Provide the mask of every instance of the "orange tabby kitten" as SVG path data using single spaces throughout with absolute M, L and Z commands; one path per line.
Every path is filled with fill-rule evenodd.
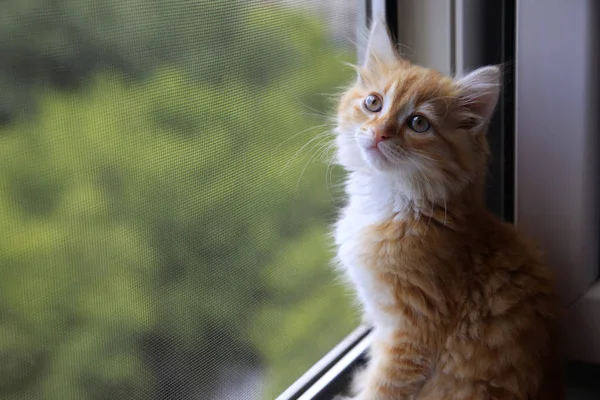
M 337 160 L 349 173 L 346 188 L 348 201 L 335 228 L 338 262 L 354 286 L 364 307 L 365 318 L 373 325 L 374 340 L 367 369 L 356 377 L 354 399 L 361 400 L 514 400 L 545 400 L 562 398 L 561 377 L 553 351 L 552 325 L 555 312 L 552 279 L 536 248 L 516 232 L 513 226 L 503 223 L 485 209 L 483 200 L 484 182 L 489 152 L 485 134 L 499 95 L 501 71 L 493 66 L 481 68 L 462 78 L 453 79 L 398 58 L 384 26 L 377 23 L 371 31 L 365 64 L 358 69 L 359 79 L 341 98 L 336 132 Z

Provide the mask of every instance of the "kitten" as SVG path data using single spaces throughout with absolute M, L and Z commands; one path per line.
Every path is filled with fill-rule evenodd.
M 338 263 L 354 286 L 364 308 L 365 318 L 372 324 L 374 339 L 367 368 L 355 378 L 355 400 L 509 400 L 545 400 L 562 398 L 561 377 L 553 351 L 554 341 L 551 328 L 556 313 L 552 278 L 537 249 L 508 225 L 485 210 L 483 196 L 489 150 L 485 134 L 499 96 L 501 73 L 496 66 L 483 67 L 462 78 L 453 79 L 398 58 L 384 25 L 376 23 L 371 30 L 365 64 L 358 69 L 358 80 L 341 98 L 336 129 L 337 161 L 349 172 L 345 187 L 348 199 L 334 230 Z

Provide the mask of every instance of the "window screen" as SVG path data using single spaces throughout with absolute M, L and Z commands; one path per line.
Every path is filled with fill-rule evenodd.
M 335 216 L 340 172 L 328 165 L 331 98 L 354 74 L 342 64 L 355 58 L 354 36 L 363 4 L 357 1 L 107 0 L 3 0 L 0 7 L 0 398 L 59 400 L 79 399 L 273 399 L 358 324 L 346 293 L 330 268 L 329 225 Z

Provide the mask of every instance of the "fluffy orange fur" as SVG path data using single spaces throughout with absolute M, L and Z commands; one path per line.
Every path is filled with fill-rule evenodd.
M 366 197 L 379 193 L 368 188 L 378 179 L 399 180 L 399 189 L 393 189 L 403 204 L 371 218 L 357 206 L 352 210 L 353 194 L 349 193 L 349 205 L 341 215 L 347 225 L 337 225 L 338 260 L 348 270 L 365 306 L 366 319 L 374 325 L 374 337 L 367 368 L 356 376 L 353 399 L 368 400 L 547 400 L 563 398 L 562 378 L 553 327 L 557 311 L 552 276 L 535 245 L 518 233 L 514 226 L 501 221 L 486 210 L 483 195 L 488 153 L 485 129 L 497 98 L 477 97 L 477 84 L 468 89 L 468 96 L 457 80 L 397 58 L 389 59 L 371 49 L 366 64 L 359 69 L 359 80 L 343 96 L 339 105 L 338 128 L 340 147 L 353 145 L 354 135 L 368 135 L 383 131 L 398 144 L 399 159 L 412 157 L 411 163 L 371 164 L 366 161 L 341 163 L 352 173 L 365 175 Z M 432 125 L 428 134 L 415 134 L 406 124 L 406 115 L 424 115 Z M 379 113 L 365 111 L 363 98 L 376 92 L 387 102 Z M 415 163 L 421 166 L 409 173 L 404 170 Z M 344 150 L 359 157 L 360 152 L 354 148 Z M 368 201 L 377 207 L 377 198 Z

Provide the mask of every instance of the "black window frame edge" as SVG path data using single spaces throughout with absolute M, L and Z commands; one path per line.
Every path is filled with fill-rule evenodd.
M 501 65 L 503 79 L 502 90 L 495 113 L 491 120 L 487 135 L 491 153 L 491 157 L 487 179 L 486 194 L 486 204 L 491 211 L 507 222 L 514 222 L 515 212 L 515 104 L 516 30 L 516 21 L 517 15 L 516 0 L 501 0 L 496 2 L 481 2 L 481 18 L 480 33 L 482 37 L 479 47 L 476 51 L 480 54 L 476 57 L 477 67 L 487 65 Z
M 477 67 L 485 65 L 501 65 L 503 69 L 503 90 L 495 113 L 490 123 L 488 134 L 492 156 L 486 190 L 486 202 L 490 210 L 508 222 L 514 221 L 515 119 L 515 78 L 516 0 L 501 0 L 497 2 L 481 2 L 479 32 L 482 37 L 479 48 L 474 49 L 475 54 L 470 57 L 475 63 L 471 67 Z M 279 396 L 275 400 L 330 400 L 349 387 L 353 373 L 366 363 L 366 352 L 372 340 L 372 330 L 366 326 L 359 326 L 320 360 Z M 398 39 L 398 0 L 366 0 L 366 26 L 369 27 L 373 16 L 373 1 L 377 2 L 380 7 L 383 3 L 386 23 L 394 40 Z M 456 11 L 455 3 L 462 0 L 451 0 L 451 10 Z

